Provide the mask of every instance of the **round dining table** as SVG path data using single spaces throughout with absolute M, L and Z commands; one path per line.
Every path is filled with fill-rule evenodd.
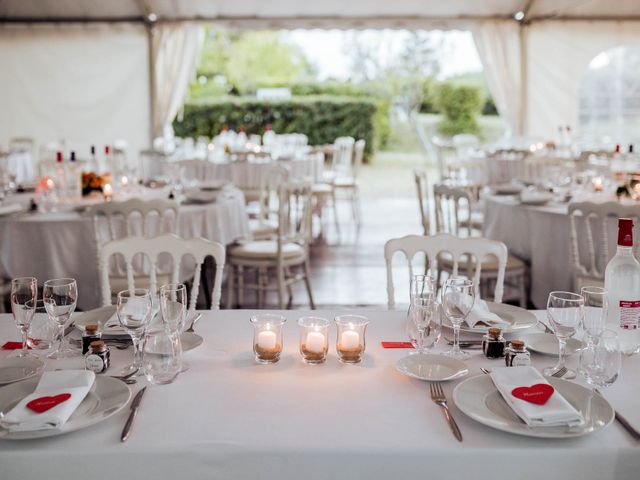
M 75 207 L 67 210 L 43 213 L 23 211 L 0 217 L 0 277 L 8 279 L 23 276 L 35 276 L 40 284 L 51 278 L 69 277 L 77 279 L 79 293 L 78 309 L 85 310 L 100 306 L 100 294 L 96 238 L 93 217 Z M 238 188 L 226 187 L 213 203 L 181 204 L 178 212 L 176 233 L 184 238 L 200 237 L 228 245 L 238 240 L 250 238 L 250 233 L 244 195 Z M 30 194 L 18 194 L 5 199 L 5 204 L 19 203 L 26 207 L 32 197 Z M 144 189 L 136 196 L 147 199 L 166 194 L 165 190 Z

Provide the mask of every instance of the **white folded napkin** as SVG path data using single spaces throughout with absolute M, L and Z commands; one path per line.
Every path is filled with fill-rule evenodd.
M 60 428 L 64 425 L 89 392 L 95 380 L 95 375 L 92 371 L 80 370 L 46 371 L 42 376 L 34 392 L 23 399 L 12 409 L 7 413 L 0 423 L 11 432 L 32 431 Z M 39 398 L 60 395 L 68 392 L 72 397 L 42 413 L 37 413 L 26 407 L 29 402 Z
M 489 326 L 500 326 L 509 325 L 509 322 L 502 319 L 497 315 L 489 311 L 489 309 L 486 302 L 480 298 L 476 298 L 471 311 L 466 318 L 465 321 L 470 328 L 474 328 L 477 324 L 481 322 Z M 456 304 L 463 305 L 462 301 L 468 304 L 471 300 L 469 296 L 465 296 L 469 298 L 462 298 L 456 301 Z
M 556 390 L 544 405 L 540 405 L 517 398 L 511 394 L 514 389 L 520 387 L 530 387 L 537 384 L 548 384 L 545 378 L 534 367 L 503 367 L 493 369 L 490 375 L 496 387 L 506 402 L 521 419 L 529 426 L 558 426 L 563 425 L 574 426 L 584 424 L 584 417 Z

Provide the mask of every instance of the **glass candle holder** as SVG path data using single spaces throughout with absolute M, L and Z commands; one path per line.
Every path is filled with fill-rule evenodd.
M 365 350 L 365 332 L 369 321 L 365 316 L 351 315 L 342 315 L 334 318 L 337 326 L 337 338 L 336 349 L 340 361 L 344 363 L 360 363 Z
M 250 320 L 254 327 L 253 348 L 255 356 L 256 362 L 262 364 L 267 364 L 276 363 L 280 358 L 283 347 L 282 327 L 286 321 L 286 317 L 275 314 L 260 314 L 252 317 Z
M 308 317 L 301 317 L 298 321 L 300 336 L 300 352 L 305 363 L 312 364 L 320 364 L 325 362 L 328 351 L 328 335 L 329 321 L 320 317 L 306 316 Z

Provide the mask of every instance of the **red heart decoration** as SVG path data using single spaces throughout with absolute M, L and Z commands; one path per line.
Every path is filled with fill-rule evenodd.
M 67 393 L 64 393 L 59 395 L 42 397 L 32 400 L 26 404 L 26 407 L 37 413 L 42 413 L 62 403 L 71 398 L 71 394 Z
M 511 394 L 515 397 L 525 401 L 539 405 L 544 405 L 554 393 L 554 388 L 548 384 L 536 384 L 529 387 L 518 387 L 512 390 Z

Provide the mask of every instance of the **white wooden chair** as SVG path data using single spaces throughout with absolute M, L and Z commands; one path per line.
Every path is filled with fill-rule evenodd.
M 178 203 L 172 200 L 158 199 L 146 201 L 134 198 L 123 202 L 106 202 L 92 206 L 87 210 L 87 214 L 93 217 L 98 262 L 100 261 L 102 245 L 109 241 L 135 236 L 154 237 L 163 233 L 176 233 L 177 229 L 179 209 Z M 123 290 L 127 286 L 125 266 L 114 259 L 111 263 L 110 279 L 112 291 L 117 292 Z M 148 264 L 144 260 L 135 264 L 135 276 L 139 277 L 139 283 L 143 283 L 147 277 Z M 166 273 L 161 273 L 163 279 L 168 278 Z
M 150 291 L 155 292 L 159 286 L 158 266 L 158 259 L 161 254 L 167 254 L 171 256 L 172 262 L 172 269 L 170 277 L 166 283 L 180 283 L 180 272 L 183 257 L 192 257 L 196 262 L 188 307 L 189 314 L 195 311 L 200 284 L 201 270 L 206 257 L 212 256 L 215 262 L 216 270 L 211 296 L 211 309 L 219 309 L 221 294 L 222 277 L 225 261 L 225 247 L 221 244 L 200 238 L 183 239 L 174 234 L 164 234 L 154 238 L 132 237 L 112 241 L 105 244 L 100 253 L 99 271 L 103 306 L 111 305 L 112 294 L 109 271 L 109 262 L 111 257 L 116 254 L 122 255 L 126 264 L 127 284 L 125 289 L 132 290 L 136 287 L 136 278 L 134 274 L 134 256 L 141 254 L 148 258 L 152 267 L 149 272 L 148 284 Z
M 447 233 L 458 236 L 467 237 L 480 237 L 482 230 L 482 216 L 473 213 L 473 199 L 471 193 L 463 187 L 453 187 L 443 184 L 436 184 L 434 188 L 434 196 L 436 228 L 437 233 Z M 526 308 L 527 302 L 526 285 L 527 271 L 526 264 L 515 256 L 508 255 L 506 267 L 506 283 L 510 288 L 506 300 L 517 300 L 522 308 Z M 495 279 L 498 266 L 495 262 L 490 261 L 483 263 L 483 273 L 480 280 L 488 289 Z M 454 267 L 452 258 L 444 254 L 440 260 L 439 272 L 444 271 L 451 273 Z
M 278 186 L 289 181 L 289 171 L 283 164 L 274 164 L 269 169 L 267 173 L 261 180 L 261 189 L 259 201 L 259 209 L 257 218 L 249 220 L 249 226 L 253 240 L 267 240 L 277 236 L 278 230 Z
M 408 262 L 409 281 L 413 275 L 412 261 L 417 253 L 423 253 L 426 257 L 429 272 L 435 277 L 439 268 L 438 262 L 444 253 L 448 254 L 453 260 L 452 275 L 458 275 L 460 269 L 470 273 L 469 277 L 473 280 L 477 295 L 480 295 L 480 284 L 483 277 L 483 267 L 490 261 L 496 263 L 497 267 L 491 274 L 495 279 L 493 302 L 502 302 L 504 280 L 508 254 L 505 244 L 501 242 L 482 238 L 460 238 L 445 233 L 432 236 L 409 235 L 401 238 L 392 239 L 386 242 L 384 250 L 387 278 L 388 309 L 393 309 L 395 305 L 395 295 L 392 266 L 392 260 L 395 253 L 399 251 L 403 252 Z
M 347 159 L 347 153 L 339 153 L 338 157 L 334 156 L 334 164 L 333 168 L 334 176 L 330 183 L 333 191 L 334 202 L 343 191 L 347 194 L 347 199 L 351 205 L 353 221 L 358 229 L 361 224 L 361 210 L 359 194 L 359 187 L 357 177 L 363 162 L 364 152 L 366 144 L 365 140 L 359 139 L 353 146 L 352 156 Z M 344 137 L 351 139 L 351 137 Z
M 634 218 L 636 228 L 634 234 L 639 235 L 640 215 L 640 205 L 627 205 L 614 202 L 600 203 L 580 202 L 569 204 L 569 211 L 571 230 L 571 243 L 570 247 L 573 267 L 573 274 L 574 288 L 577 292 L 583 286 L 603 285 L 606 265 L 615 253 L 617 242 L 617 228 L 618 218 Z M 634 253 L 638 259 L 640 242 L 635 242 Z
M 414 179 L 416 186 L 416 190 L 422 227 L 424 235 L 431 235 L 430 214 L 430 206 L 428 185 L 427 172 L 423 169 L 414 169 Z
M 287 182 L 279 186 L 278 225 L 278 234 L 275 240 L 263 240 L 246 242 L 230 248 L 228 260 L 229 270 L 227 307 L 232 309 L 234 298 L 234 289 L 238 290 L 238 304 L 242 305 L 244 289 L 256 290 L 258 297 L 258 307 L 262 306 L 265 293 L 269 290 L 277 290 L 279 309 L 285 308 L 285 288 L 289 294 L 288 307 L 292 302 L 291 284 L 304 280 L 311 308 L 315 309 L 309 277 L 309 253 L 311 214 L 311 185 L 305 182 Z M 257 273 L 257 282 L 253 284 L 244 283 L 244 268 L 254 268 Z M 270 288 L 268 280 L 268 269 L 274 270 L 278 286 Z M 301 272 L 293 274 L 291 268 L 300 268 Z
M 555 157 L 530 155 L 524 158 L 524 177 L 519 179 L 537 183 L 548 179 L 549 176 L 553 174 L 553 169 L 560 167 L 564 167 L 572 170 L 576 170 L 576 164 L 572 161 Z

